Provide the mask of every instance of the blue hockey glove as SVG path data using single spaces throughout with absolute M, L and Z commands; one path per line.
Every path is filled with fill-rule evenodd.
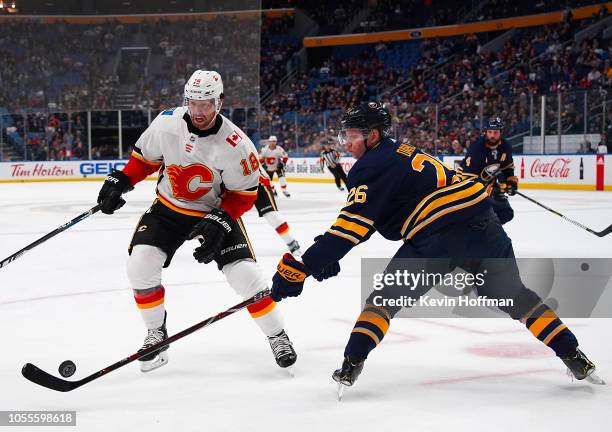
M 337 261 L 331 264 L 330 264 L 323 268 L 322 272 L 318 274 L 313 274 L 313 276 L 316 280 L 320 282 L 326 279 L 336 276 L 340 271 L 340 265 Z
M 518 181 L 517 177 L 513 176 L 506 178 L 506 192 L 509 196 L 513 196 L 515 195 L 518 188 Z
M 326 279 L 336 276 L 340 271 L 340 265 L 337 261 L 324 267 L 322 271 L 317 274 L 313 274 L 313 276 L 316 280 L 320 282 Z M 319 241 L 324 235 L 319 235 L 314 238 L 315 242 Z

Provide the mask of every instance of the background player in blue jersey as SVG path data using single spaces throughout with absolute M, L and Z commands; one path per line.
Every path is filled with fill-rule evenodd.
M 518 186 L 518 179 L 514 174 L 514 163 L 512 155 L 512 146 L 502 137 L 503 123 L 499 117 L 493 117 L 486 123 L 484 134 L 474 143 L 468 149 L 465 157 L 458 169 L 463 178 L 478 178 L 487 185 L 491 198 L 493 209 L 503 225 L 513 219 L 514 213 L 509 203 L 507 195 L 514 195 Z
M 316 274 L 317 278 L 334 276 L 339 270 L 338 261 L 355 246 L 366 241 L 376 230 L 387 239 L 404 241 L 384 272 L 394 274 L 398 270 L 405 269 L 406 261 L 399 258 L 445 258 L 447 272 L 458 266 L 472 273 L 486 274 L 484 285 L 478 288 L 478 294 L 493 299 L 513 299 L 513 305 L 499 307 L 514 319 L 523 322 L 534 336 L 551 348 L 564 362 L 576 378 L 598 383 L 604 382 L 594 374 L 595 367 L 579 349 L 575 336 L 537 294 L 523 285 L 520 278 L 511 242 L 492 209 L 485 184 L 471 179 L 462 179 L 437 159 L 408 144 L 400 144 L 391 138 L 391 120 L 388 112 L 379 102 L 361 103 L 344 114 L 339 139 L 357 160 L 348 176 L 349 197 L 333 225 L 304 252 L 301 263 L 288 253 L 284 255 L 273 278 L 272 298 L 278 301 L 289 296 L 299 296 L 307 276 Z M 355 382 L 369 353 L 382 341 L 393 318 L 402 306 L 376 306 L 371 294 L 352 331 L 344 353 L 345 358 L 341 367 L 333 373 L 333 379 L 342 385 L 350 386 Z M 413 290 L 397 285 L 389 285 L 373 294 L 389 298 L 400 298 L 402 294 L 417 299 L 432 287 L 424 284 Z M 409 260 L 409 271 L 416 273 L 424 270 L 423 261 Z M 425 267 L 438 264 L 440 260 L 425 260 Z

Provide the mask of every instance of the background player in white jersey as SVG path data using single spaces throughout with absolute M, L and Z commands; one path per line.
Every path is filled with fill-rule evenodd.
M 295 256 L 301 256 L 302 252 L 299 243 L 295 240 L 290 232 L 289 225 L 279 212 L 271 187 L 271 182 L 269 177 L 264 169 L 260 167 L 260 180 L 257 193 L 257 199 L 254 204 L 260 217 L 263 217 L 276 231 L 286 244 L 290 252 Z
M 148 331 L 142 349 L 146 349 L 167 337 L 164 301 L 165 291 L 161 281 L 162 269 L 169 265 L 175 252 L 186 240 L 198 238 L 202 244 L 195 249 L 194 256 L 199 263 L 208 263 L 214 260 L 232 288 L 245 299 L 266 288 L 266 283 L 258 266 L 246 232 L 240 216 L 251 208 L 256 198 L 259 181 L 259 163 L 254 145 L 240 129 L 220 113 L 223 97 L 223 86 L 221 77 L 217 72 L 197 70 L 186 83 L 184 93 L 186 106 L 166 110 L 156 118 L 138 140 L 130 159 L 122 171 L 113 171 L 106 179 L 100 191 L 98 199 L 104 213 L 111 214 L 126 203 L 120 196 L 150 174 L 160 170 L 156 199 L 150 209 L 141 217 L 130 243 L 127 270 L 136 302 Z M 266 298 L 247 309 L 268 339 L 279 367 L 287 367 L 295 363 L 297 357 L 285 332 L 279 310 L 270 298 Z M 141 358 L 141 370 L 147 372 L 167 363 L 167 347 Z
M 277 145 L 277 137 L 273 135 L 268 138 L 268 144 L 262 148 L 259 156 L 264 168 L 272 181 L 274 178 L 274 174 L 277 173 L 281 186 L 281 190 L 286 197 L 291 197 L 287 189 L 287 184 L 284 171 L 284 166 L 288 159 L 288 154 L 282 147 Z M 273 183 L 270 184 L 274 195 L 277 196 L 276 191 Z

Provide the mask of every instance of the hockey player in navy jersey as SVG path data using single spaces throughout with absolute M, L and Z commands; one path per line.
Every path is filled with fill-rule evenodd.
M 273 277 L 272 298 L 277 301 L 290 296 L 298 296 L 302 291 L 305 279 L 310 275 L 329 277 L 336 275 L 340 270 L 338 262 L 355 246 L 366 241 L 376 230 L 387 240 L 404 240 L 384 272 L 393 273 L 407 261 L 399 258 L 449 258 L 447 270 L 460 267 L 474 274 L 487 270 L 485 284 L 478 289 L 478 294 L 493 299 L 513 299 L 513 305 L 499 308 L 514 319 L 523 322 L 532 334 L 555 352 L 567 366 L 575 378 L 598 383 L 604 382 L 594 374 L 595 366 L 578 348 L 578 342 L 570 330 L 536 293 L 524 286 L 520 278 L 511 242 L 492 209 L 486 186 L 482 182 L 461 178 L 435 158 L 408 144 L 401 144 L 390 138 L 391 120 L 388 112 L 379 102 L 361 103 L 347 111 L 343 117 L 339 139 L 357 160 L 348 176 L 349 197 L 332 226 L 305 251 L 300 262 L 288 253 L 283 256 Z M 339 383 L 339 390 L 354 383 L 359 375 L 370 352 L 383 340 L 392 319 L 402 307 L 398 306 L 376 306 L 371 294 L 351 333 L 345 349 L 343 365 L 333 373 L 333 379 Z M 391 285 L 373 294 L 394 298 L 403 293 L 417 299 L 432 287 L 423 285 L 412 291 L 403 286 Z M 423 270 L 422 263 L 419 268 L 412 268 L 413 273 Z
M 503 225 L 513 219 L 514 213 L 506 195 L 514 195 L 518 187 L 518 179 L 514 174 L 514 165 L 511 145 L 502 137 L 503 123 L 499 117 L 492 117 L 486 125 L 484 135 L 468 148 L 466 155 L 457 170 L 464 178 L 478 178 L 487 185 L 491 198 L 491 205 Z

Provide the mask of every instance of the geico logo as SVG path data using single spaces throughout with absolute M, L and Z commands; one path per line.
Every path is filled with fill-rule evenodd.
M 79 170 L 82 175 L 103 175 L 110 174 L 113 169 L 121 170 L 126 164 L 126 162 L 121 161 L 119 162 L 84 162 L 79 165 Z

